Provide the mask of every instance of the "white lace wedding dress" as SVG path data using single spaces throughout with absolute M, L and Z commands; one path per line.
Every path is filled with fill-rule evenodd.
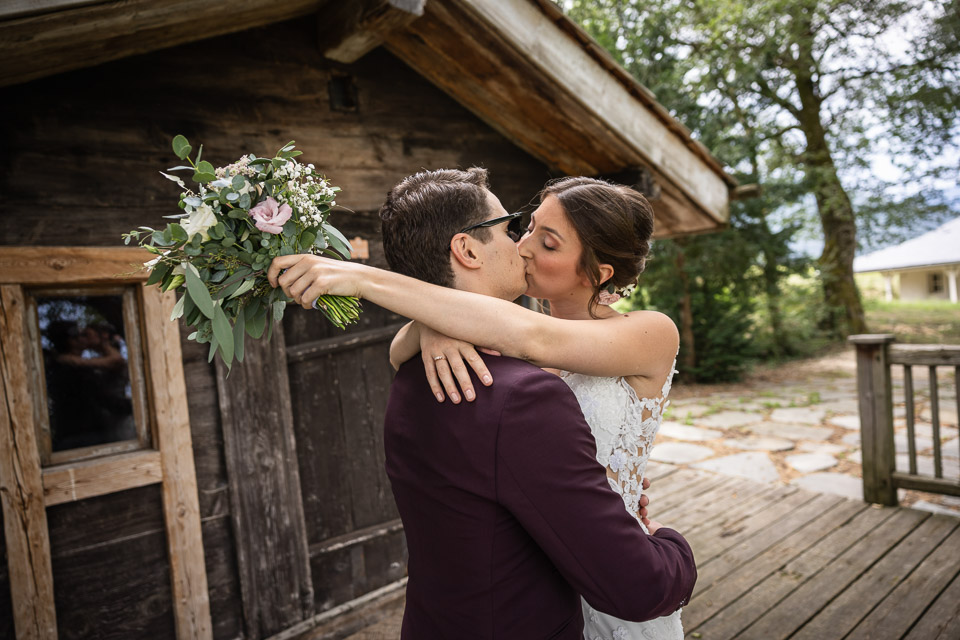
M 637 517 L 643 475 L 656 434 L 662 422 L 662 415 L 675 371 L 671 366 L 671 372 L 664 384 L 659 398 L 639 398 L 633 388 L 622 378 L 597 377 L 561 371 L 560 376 L 574 392 L 596 441 L 598 462 L 608 469 L 608 478 L 611 488 L 622 497 L 627 511 Z M 595 610 L 582 598 L 585 640 L 684 640 L 679 610 L 668 616 L 641 623 L 625 621 Z

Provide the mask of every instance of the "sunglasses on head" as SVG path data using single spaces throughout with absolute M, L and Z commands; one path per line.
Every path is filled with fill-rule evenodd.
M 469 226 L 459 231 L 458 233 L 465 233 L 474 229 L 495 226 L 508 221 L 507 230 L 508 236 L 515 242 L 519 241 L 524 232 L 522 217 L 524 213 L 520 211 Z

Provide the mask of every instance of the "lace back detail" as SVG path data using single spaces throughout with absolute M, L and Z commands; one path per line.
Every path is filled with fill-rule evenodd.
M 638 517 L 642 480 L 653 443 L 663 419 L 663 413 L 669 405 L 668 397 L 676 364 L 676 358 L 662 387 L 660 397 L 642 399 L 623 377 L 598 377 L 562 372 L 561 377 L 574 392 L 597 444 L 597 461 L 608 469 L 608 480 L 612 489 L 621 496 L 628 512 Z

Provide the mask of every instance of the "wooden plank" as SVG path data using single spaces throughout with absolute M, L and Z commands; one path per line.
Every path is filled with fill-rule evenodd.
M 809 500 L 791 510 L 787 515 L 771 518 L 772 524 L 761 529 L 752 524 L 744 527 L 743 531 L 731 533 L 728 527 L 719 528 L 713 532 L 713 536 L 720 539 L 728 537 L 737 538 L 720 554 L 708 558 L 704 556 L 704 545 L 699 543 L 697 534 L 688 535 L 688 540 L 692 544 L 697 543 L 698 578 L 694 591 L 695 596 L 762 553 L 814 519 L 822 512 L 832 510 L 842 499 L 836 496 L 822 495 L 811 495 Z M 767 518 L 766 514 L 762 511 L 756 517 Z
M 890 364 L 939 366 L 960 366 L 960 345 L 931 345 L 899 344 L 890 346 Z
M 936 366 L 929 366 L 929 385 L 932 434 L 934 458 L 934 474 L 936 478 L 942 478 L 943 476 L 941 453 L 940 423 L 939 401 L 939 397 Z
M 24 297 L 20 286 L 0 286 L 0 489 L 14 622 L 18 638 L 30 639 L 56 638 L 57 630 L 50 551 L 39 458 L 28 379 L 27 357 L 24 351 L 26 328 Z
M 283 329 L 276 327 L 270 340 L 248 341 L 243 363 L 234 363 L 230 375 L 221 360 L 217 359 L 217 380 L 231 498 L 231 513 L 236 543 L 246 634 L 252 637 L 264 637 L 276 633 L 313 615 L 313 590 L 301 492 L 292 414 Z
M 54 564 L 55 593 L 59 627 L 59 639 L 64 640 L 126 640 L 132 638 L 148 638 L 152 640 L 177 640 L 174 611 L 175 603 L 171 589 L 171 580 L 165 532 L 161 530 L 118 539 L 105 544 L 88 546 L 69 554 L 58 556 Z
M 759 592 L 750 590 L 767 580 L 779 570 L 845 525 L 849 520 L 866 509 L 866 504 L 850 501 L 842 501 L 822 509 L 820 513 L 812 516 L 799 528 L 794 530 L 785 538 L 765 549 L 761 553 L 737 566 L 717 580 L 715 576 L 724 572 L 710 569 L 717 561 L 706 564 L 703 573 L 698 576 L 698 586 L 703 581 L 704 587 L 695 590 L 692 600 L 684 610 L 684 626 L 689 630 L 694 630 L 733 603 L 734 614 L 723 613 L 714 627 L 731 634 L 717 637 L 731 637 L 741 627 L 723 626 L 723 616 L 734 618 L 727 622 L 737 622 L 736 615 L 740 612 L 757 617 L 763 612 L 753 605 L 753 600 Z M 807 506 L 816 506 L 816 501 Z
M 931 478 L 926 476 L 915 476 L 901 472 L 894 472 L 892 475 L 893 481 L 898 488 L 909 489 L 956 496 L 960 496 L 960 483 L 956 480 Z
M 821 640 L 828 637 L 843 638 L 907 575 L 956 528 L 960 520 L 945 516 L 933 516 L 924 521 L 833 600 L 791 637 L 797 640 Z M 890 631 L 889 626 L 884 625 L 885 633 Z
M 915 399 L 913 384 L 912 367 L 909 365 L 904 365 L 904 386 L 905 408 L 908 442 L 909 470 L 911 475 L 916 475 L 917 471 L 915 429 Z
M 668 478 L 668 491 L 665 495 L 661 493 L 663 489 L 659 483 L 652 484 L 647 493 L 650 500 L 650 509 L 654 520 L 658 520 L 660 515 L 669 515 L 671 511 L 702 494 L 718 489 L 727 489 L 732 492 L 736 483 L 734 479 L 713 474 L 704 475 L 703 473 L 688 469 L 682 469 Z
M 116 0 L 41 15 L 0 22 L 0 58 L 5 61 L 0 78 L 0 86 L 20 83 L 52 74 L 99 64 L 109 61 L 227 33 L 241 31 L 310 14 L 324 3 L 320 0 L 290 0 L 279 4 L 270 0 L 235 0 L 228 3 L 203 0 Z M 197 24 L 205 24 L 203 29 L 191 28 Z M 231 19 L 223 19 L 228 11 Z
M 47 507 L 65 502 L 75 501 L 146 485 L 162 482 L 161 456 L 160 452 L 151 450 L 121 454 L 105 458 L 51 467 L 43 468 L 43 486 L 45 503 Z
M 311 556 L 332 552 L 355 545 L 364 543 L 370 540 L 402 531 L 403 527 L 400 518 L 389 521 L 326 540 L 321 543 L 309 546 Z
M 960 636 L 960 576 L 957 576 L 939 596 L 916 623 L 903 640 L 954 640 Z
M 163 497 L 173 596 L 175 605 L 176 629 L 178 638 L 212 638 L 209 600 L 189 418 L 180 344 L 179 324 L 169 321 L 176 299 L 172 293 L 164 294 L 153 286 L 142 289 L 142 303 L 146 340 L 146 355 L 157 445 L 160 451 L 163 477 Z
M 709 518 L 689 521 L 685 523 L 684 531 L 686 535 L 693 536 L 700 534 L 708 536 L 711 529 L 718 529 L 727 528 L 731 531 L 740 527 L 743 520 L 770 507 L 775 502 L 797 492 L 797 488 L 769 485 L 762 483 L 746 483 L 741 478 L 730 493 L 729 501 L 725 501 L 718 515 Z
M 721 492 L 715 491 L 709 496 L 698 497 L 698 499 L 689 501 L 689 506 L 680 505 L 666 516 L 674 527 L 686 534 L 689 530 L 706 522 L 720 520 L 728 521 L 740 518 L 742 514 L 749 514 L 761 509 L 769 504 L 768 496 L 779 495 L 796 491 L 795 487 L 779 492 L 777 487 L 768 486 L 761 483 L 752 483 L 745 485 L 741 484 L 734 489 Z
M 685 609 L 685 621 L 689 620 L 688 632 L 699 632 L 703 638 L 732 638 L 760 618 L 773 606 L 815 576 L 854 544 L 872 531 L 885 525 L 886 521 L 893 516 L 895 509 L 862 509 L 856 516 L 834 529 L 811 546 L 806 546 L 801 554 L 785 562 L 775 557 L 776 570 L 747 591 L 739 593 L 740 597 L 711 616 L 706 622 L 697 613 L 687 614 L 696 610 L 694 601 Z M 698 597 L 709 601 L 706 592 Z M 815 529 L 811 537 L 818 538 Z M 793 535 L 788 541 L 794 541 Z M 769 559 L 766 553 L 763 558 Z
M 771 501 L 765 508 L 741 517 L 736 521 L 718 525 L 719 531 L 710 532 L 703 528 L 698 535 L 688 535 L 688 540 L 695 550 L 699 565 L 721 557 L 725 560 L 720 564 L 726 564 L 740 554 L 730 554 L 730 549 L 741 543 L 755 537 L 765 537 L 766 542 L 771 543 L 779 536 L 791 532 L 784 524 L 792 514 L 814 500 L 815 495 L 808 492 L 795 491 L 770 494 Z M 768 529 L 775 529 L 767 534 Z
M 95 4 L 105 0 L 6 0 L 0 7 L 0 20 L 5 20 L 44 13 L 49 13 L 91 4 Z
M 380 327 L 346 335 L 309 342 L 287 347 L 286 351 L 288 363 L 297 363 L 331 354 L 349 350 L 373 344 L 377 344 L 391 340 L 405 323 L 397 323 L 384 327 Z
M 28 284 L 116 284 L 126 281 L 145 281 L 149 275 L 146 270 L 137 270 L 153 256 L 140 248 L 119 247 L 104 248 L 92 247 L 9 247 L 0 247 L 0 281 L 7 283 Z
M 957 629 L 956 612 L 951 623 L 948 613 L 951 609 L 955 612 L 960 601 L 955 595 L 958 590 L 954 588 L 952 601 L 941 603 L 937 602 L 925 613 L 932 599 L 953 581 L 957 581 L 960 567 L 960 528 L 956 528 L 949 537 L 924 559 L 922 563 L 885 598 L 847 637 L 851 640 L 862 640 L 881 637 L 902 637 L 923 614 L 924 620 L 918 625 L 921 629 L 939 626 L 938 621 L 929 617 L 934 611 L 945 616 L 939 620 Z M 911 632 L 911 637 L 933 639 L 934 635 L 916 635 Z M 948 635 L 943 638 L 956 638 L 958 635 Z
M 391 31 L 405 27 L 417 18 L 423 15 L 425 0 L 388 0 L 370 3 L 342 3 L 325 12 L 321 18 L 321 27 L 326 30 L 330 22 L 341 22 L 336 13 L 350 12 L 351 30 L 337 42 L 328 44 L 324 49 L 324 57 L 346 64 L 352 63 L 382 44 L 385 35 Z
M 886 554 L 890 549 L 928 518 L 930 514 L 917 511 L 903 509 L 897 511 L 879 527 L 870 531 L 809 580 L 801 585 L 752 624 L 741 634 L 744 639 L 782 640 L 790 636 L 818 611 L 826 605 L 871 565 Z

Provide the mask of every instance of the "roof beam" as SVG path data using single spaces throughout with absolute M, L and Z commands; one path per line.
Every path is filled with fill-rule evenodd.
M 382 44 L 385 35 L 391 31 L 405 27 L 417 18 L 423 15 L 425 0 L 368 0 L 364 1 L 343 2 L 320 16 L 322 34 L 329 32 L 331 22 L 341 26 L 336 29 L 342 33 L 331 38 L 327 35 L 323 36 L 324 42 L 324 57 L 346 64 L 352 63 Z

